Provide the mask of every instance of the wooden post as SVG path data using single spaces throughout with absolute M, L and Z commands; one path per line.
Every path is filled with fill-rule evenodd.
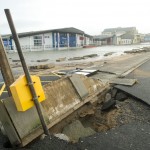
M 4 81 L 6 85 L 6 86 L 9 96 L 11 96 L 11 93 L 9 87 L 14 81 L 14 79 L 10 65 L 5 51 L 3 43 L 1 36 L 0 37 L 0 63 L 1 71 Z

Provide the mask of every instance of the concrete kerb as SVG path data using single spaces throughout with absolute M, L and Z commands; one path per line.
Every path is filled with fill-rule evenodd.
M 130 69 L 124 72 L 120 75 L 117 75 L 118 78 L 123 78 L 130 73 L 136 69 L 140 66 L 145 63 L 149 60 L 150 60 L 150 57 L 140 63 L 134 66 Z

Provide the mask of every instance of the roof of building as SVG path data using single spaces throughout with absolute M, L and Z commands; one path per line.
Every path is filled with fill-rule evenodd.
M 150 32 L 148 35 L 147 33 L 144 37 L 146 38 L 150 38 Z
M 114 35 L 99 35 L 92 37 L 96 40 L 104 40 L 110 38 L 114 37 L 112 36 Z
M 104 29 L 103 33 L 104 32 L 119 32 L 123 31 L 127 32 L 132 31 L 136 31 L 136 27 L 127 27 L 125 28 L 119 27 L 117 28 L 112 28 Z
M 121 37 L 121 39 L 134 39 L 134 34 L 125 33 L 127 34 L 123 34 Z
M 31 36 L 41 34 L 52 32 L 56 32 L 67 33 L 73 33 L 80 34 L 84 34 L 84 31 L 78 29 L 73 27 L 68 27 L 70 28 L 65 28 L 55 29 L 49 30 L 35 31 L 20 33 L 18 33 L 18 36 L 21 37 Z M 4 35 L 1 37 L 8 37 L 9 36 L 10 38 L 11 34 L 6 34 L 8 35 Z
M 94 37 L 88 34 L 84 34 L 86 37 L 92 38 Z

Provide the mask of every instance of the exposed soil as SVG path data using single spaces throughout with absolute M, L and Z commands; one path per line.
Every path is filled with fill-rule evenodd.
M 91 136 L 82 138 L 82 136 L 79 140 L 79 142 L 75 143 L 76 144 L 66 142 L 58 139 L 56 137 L 52 137 L 52 139 L 47 138 L 42 141 L 39 141 L 31 145 L 30 148 L 35 149 L 50 149 L 48 148 L 55 149 L 60 149 L 64 150 L 69 149 L 74 150 L 78 149 L 85 150 L 85 149 L 90 150 L 99 150 L 100 147 L 103 150 L 108 150 L 113 149 L 111 150 L 129 149 L 134 150 L 132 149 L 147 150 L 150 148 L 150 143 L 148 139 L 146 138 L 150 138 L 150 107 L 141 101 L 131 97 L 123 101 L 120 101 L 116 100 L 116 105 L 111 107 L 109 110 L 105 111 L 101 111 L 102 103 L 101 104 L 97 104 L 81 113 L 80 114 L 78 119 L 80 120 L 85 128 L 90 127 L 94 129 L 97 133 Z M 61 148 L 57 145 L 61 144 Z M 141 135 L 142 137 L 139 136 Z
M 131 97 L 129 97 L 129 98 L 123 101 L 120 101 L 116 100 L 116 105 L 111 107 L 109 110 L 105 111 L 103 111 L 101 110 L 102 104 L 98 104 L 93 108 L 94 112 L 94 114 L 85 116 L 85 117 L 80 119 L 83 124 L 83 125 L 87 127 L 88 125 L 95 130 L 95 131 L 100 132 L 106 131 L 120 126 L 126 124 L 136 121 L 146 122 L 146 123 L 150 124 L 150 114 L 149 116 L 150 111 L 150 107 L 141 101 L 133 98 Z

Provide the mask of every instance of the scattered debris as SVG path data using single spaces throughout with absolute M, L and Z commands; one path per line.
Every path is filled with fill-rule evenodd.
M 37 62 L 45 62 L 49 60 L 50 59 L 40 59 L 42 60 L 37 60 Z
M 98 56 L 98 54 L 88 54 L 90 55 L 85 55 L 82 57 L 87 58 L 93 58 Z
M 111 97 L 112 98 L 110 93 L 106 93 L 105 98 L 105 102 L 109 101 L 110 99 L 111 101 Z
M 146 52 L 150 52 L 150 47 L 142 47 L 144 48 L 134 49 L 126 51 L 123 52 L 125 53 L 139 53 Z
M 101 109 L 103 111 L 108 110 L 114 106 L 115 106 L 116 102 L 114 99 L 111 99 L 103 103 L 103 105 Z
M 99 71 L 98 70 L 84 69 L 78 69 L 73 73 L 77 74 L 81 74 L 83 75 L 90 76 L 95 74 Z
M 58 134 L 54 134 L 54 136 L 65 141 L 69 142 L 70 140 L 68 136 L 64 134 L 60 133 L 56 133 Z
M 54 72 L 58 75 L 66 75 L 66 72 L 60 71 L 58 72 Z
M 46 134 L 42 134 L 40 137 L 40 140 L 44 140 L 47 135 Z
M 109 56 L 115 53 L 116 52 L 107 52 L 109 53 L 105 53 L 104 56 Z
M 115 98 L 118 91 L 116 88 L 111 88 L 111 94 L 112 98 Z
M 29 66 L 29 69 L 50 69 L 55 67 L 55 65 L 53 64 L 47 64 L 43 65 L 39 65 Z
M 12 60 L 12 62 L 22 62 L 19 60 Z
M 13 68 L 17 68 L 23 66 L 19 63 L 14 63 L 16 64 L 11 64 L 12 69 Z
M 57 62 L 61 62 L 66 60 L 66 57 L 62 57 L 64 58 L 60 58 L 55 61 Z
M 76 120 L 66 126 L 64 128 L 62 133 L 68 136 L 72 142 L 76 142 L 80 139 L 79 138 L 88 136 L 92 135 L 96 133 L 94 130 L 89 127 L 88 128 L 84 128 L 84 127 L 80 121 L 78 120 Z
M 70 61 L 75 60 L 81 60 L 85 58 L 83 57 L 75 57 L 67 59 Z
M 127 99 L 128 98 L 126 94 L 122 92 L 118 92 L 116 95 L 115 99 L 119 101 L 123 101 Z
M 90 55 L 85 55 L 81 57 L 75 57 L 67 59 L 70 61 L 73 60 L 80 60 L 89 58 L 93 58 L 98 56 L 98 54 L 88 54 Z
M 81 118 L 86 116 L 89 115 L 94 115 L 94 110 L 92 109 L 88 109 L 88 110 L 81 112 L 79 115 Z

